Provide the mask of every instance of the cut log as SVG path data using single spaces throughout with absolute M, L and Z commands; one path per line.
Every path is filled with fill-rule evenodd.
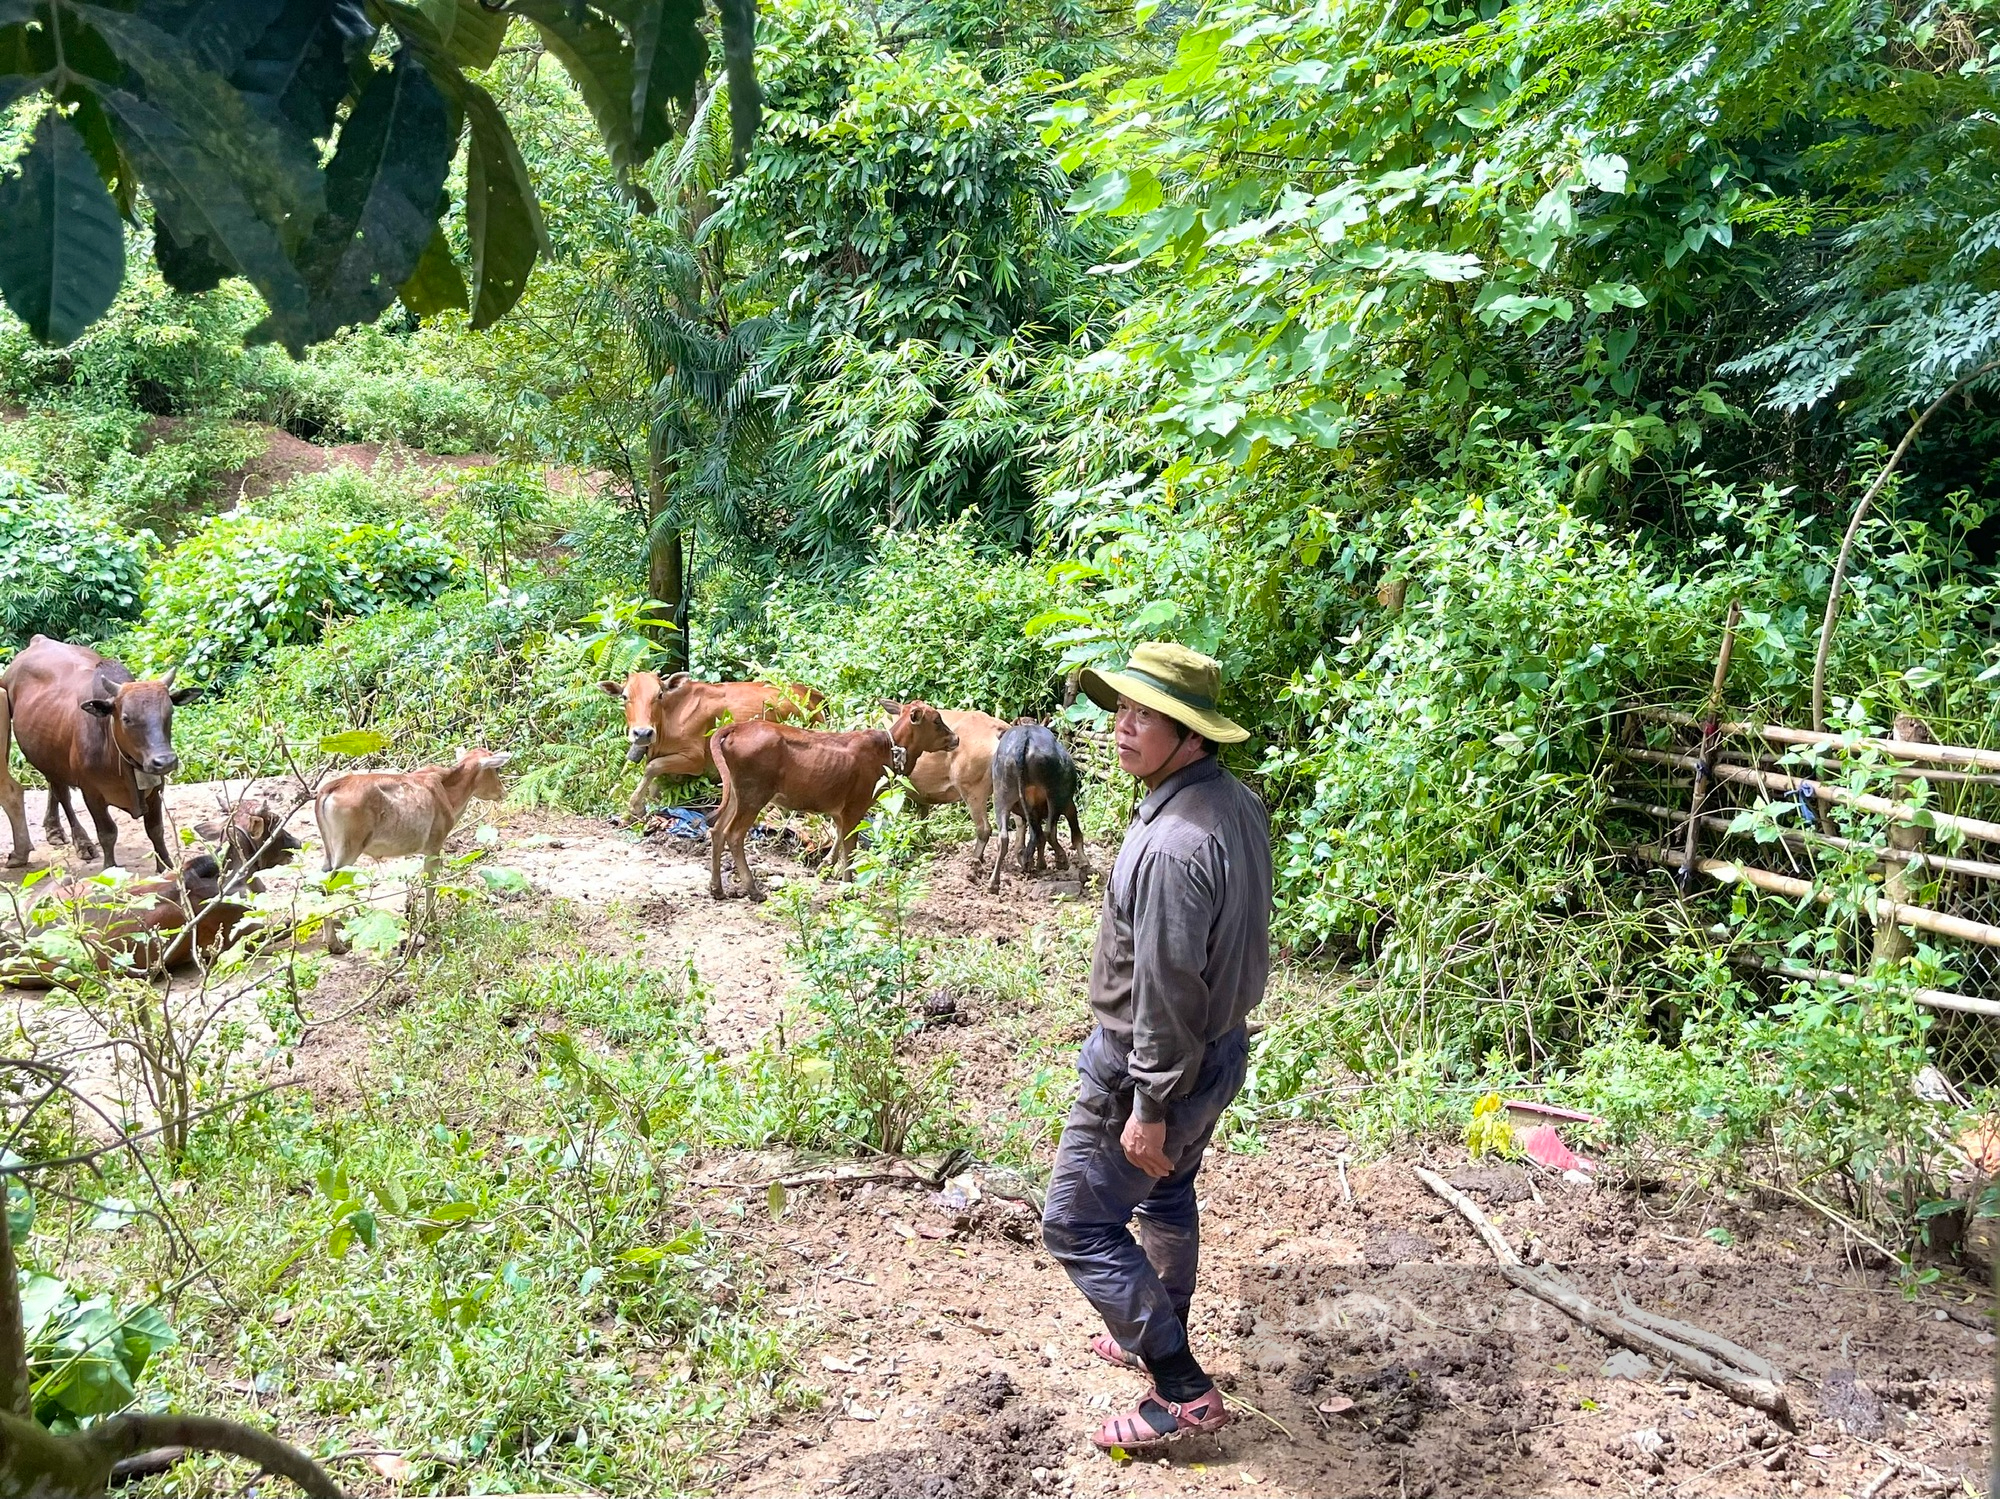
M 1845 987 L 1858 987 L 1866 981 L 1857 976 L 1819 968 L 1785 964 L 1752 954 L 1732 954 L 1730 961 L 1738 966 L 1760 970 L 1780 977 L 1804 981 L 1829 982 Z M 1926 988 L 1911 990 L 1911 997 L 1916 1003 L 1933 1009 L 2000 1018 L 2000 1001 Z
M 1987 880 L 2000 880 L 2000 864 L 1937 854 L 1927 850 L 1913 853 L 1893 852 L 1887 847 L 1829 834 L 1793 829 L 1780 833 L 1780 842 L 1794 848 L 1826 847 L 1844 851 L 1874 854 L 1880 867 L 1887 869 L 1894 861 L 1914 871 L 1932 871 L 1954 873 Z M 1613 809 L 1636 812 L 1670 823 L 1678 823 L 1685 815 L 1684 811 L 1632 798 L 1614 796 L 1606 798 L 1605 805 Z M 1734 819 L 1708 814 L 1703 817 L 1703 825 L 1711 830 L 1727 834 Z
M 1771 771 L 1759 770 L 1717 761 L 1708 768 L 1714 777 L 1750 786 L 1768 796 L 1771 788 L 1795 792 L 1803 788 L 1826 800 L 1902 822 L 1916 822 L 1919 809 L 1902 802 Z M 1929 826 L 1939 831 L 1959 833 L 1984 842 L 2000 842 L 2000 823 L 1924 809 Z M 1694 757 L 1678 753 L 1641 749 L 1616 749 L 1616 753 L 1633 760 L 1693 771 L 1699 764 Z
M 1887 916 L 1910 926 L 1986 946 L 2000 947 L 2000 927 L 1923 908 L 1877 899 L 1873 913 L 1878 919 Z M 1725 860 L 1705 859 L 1698 861 L 1698 870 L 1723 883 L 1743 883 L 1774 894 L 1829 903 L 1833 893 L 1815 886 L 1812 882 Z M 1678 856 L 1654 845 L 1619 850 L 1673 868 L 1678 867 Z
M 1719 731 L 1723 736 L 1759 738 L 1772 743 L 1823 747 L 1839 752 L 1871 751 L 1892 758 L 1921 763 L 1970 766 L 2000 771 L 2000 751 L 1939 744 L 1902 742 L 1872 738 L 1849 739 L 1843 735 L 1750 722 L 1732 722 L 1719 725 Z M 1630 710 L 1639 718 L 1699 729 L 1702 721 L 1695 715 L 1662 708 L 1640 707 Z
M 1768 1413 L 1788 1429 L 1795 1429 L 1783 1386 L 1776 1381 L 1723 1363 L 1716 1356 L 1596 1305 L 1562 1277 L 1526 1266 L 1480 1208 L 1434 1173 L 1419 1167 L 1413 1168 L 1421 1183 L 1464 1216 L 1494 1256 L 1501 1273 L 1510 1283 L 1554 1307 L 1611 1342 L 1685 1370 L 1687 1374 L 1743 1405 Z M 1711 1334 L 1702 1335 L 1711 1345 L 1732 1346 Z

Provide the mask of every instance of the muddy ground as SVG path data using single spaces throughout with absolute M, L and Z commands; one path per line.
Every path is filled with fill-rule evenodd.
M 1447 1143 L 1362 1162 L 1336 1130 L 1300 1124 L 1262 1128 L 1253 1150 L 1216 1150 L 1202 1180 L 1205 1270 L 1194 1317 L 1196 1350 L 1235 1402 L 1235 1423 L 1217 1436 L 1181 1439 L 1162 1460 L 1113 1461 L 1090 1448 L 1087 1431 L 1143 1393 L 1141 1378 L 1095 1361 L 1086 1344 L 1098 1324 L 1042 1248 L 1023 1182 L 973 1167 L 986 1189 L 968 1208 L 908 1180 L 797 1186 L 778 1221 L 754 1211 L 745 1221 L 767 1277 L 766 1306 L 795 1330 L 799 1369 L 824 1399 L 750 1434 L 717 1483 L 722 1492 L 976 1499 L 1028 1494 L 1539 1495 L 1907 1495 L 1983 1492 L 1993 1349 L 1980 1288 L 1955 1274 L 1910 1296 L 1844 1232 L 1780 1198 L 1613 1176 L 1585 1188 L 1511 1167 L 1475 1166 Z M 527 876 L 538 900 L 565 899 L 652 964 L 697 967 L 712 996 L 708 1023 L 719 1046 L 740 1051 L 777 1019 L 789 983 L 782 926 L 769 909 L 708 900 L 706 855 L 666 838 L 641 839 L 596 819 L 518 812 L 497 816 L 501 859 Z M 1770 1359 L 1784 1372 L 1796 1431 L 1672 1372 L 1644 1366 L 1502 1280 L 1467 1225 L 1414 1178 L 1412 1164 L 1429 1164 L 1479 1201 L 1508 1239 L 1611 1306 L 1621 1289 L 1642 1307 L 1714 1330 Z M 1070 879 L 1012 879 L 999 897 L 971 887 L 956 851 L 938 861 L 920 917 L 938 931 L 1017 943 L 1078 899 Z M 1009 1110 L 1020 1088 L 1006 1016 L 974 1012 L 929 1044 L 967 1059 L 958 1081 L 972 1113 Z M 367 1065 L 364 1017 L 310 1036 L 297 1066 L 330 1101 L 358 1085 Z M 769 1157 L 703 1162 L 693 1194 L 721 1208 L 789 1163 Z M 215 788 L 174 788 L 182 818 L 214 806 Z M 1077 995 L 1059 1023 L 1080 1039 L 1088 1020 Z M 769 852 L 759 863 L 797 879 L 806 873 Z M 132 828 L 120 850 L 137 866 L 143 844 Z M 29 794 L 40 860 L 40 793 Z

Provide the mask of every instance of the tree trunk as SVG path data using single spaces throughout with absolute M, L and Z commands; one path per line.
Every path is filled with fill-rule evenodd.
M 649 439 L 648 489 L 648 584 L 650 597 L 668 606 L 675 628 L 657 631 L 671 670 L 686 670 L 689 663 L 687 633 L 688 611 L 683 533 L 678 527 L 661 527 L 660 518 L 667 509 L 667 482 L 673 467 L 660 454 L 658 436 Z
M 1893 916 L 1877 922 L 1872 961 L 1877 966 L 1897 966 L 1914 952 L 1914 943 Z M 1884 894 L 1889 902 L 1909 904 L 1923 879 L 1907 863 L 1891 855 L 1884 881 Z M 1920 852 L 1927 840 L 1926 830 L 1900 821 L 1887 830 L 1887 846 L 1899 853 Z M 1930 743 L 1936 742 L 1926 725 L 1909 715 L 1898 715 L 1893 726 L 1892 739 L 1905 742 Z

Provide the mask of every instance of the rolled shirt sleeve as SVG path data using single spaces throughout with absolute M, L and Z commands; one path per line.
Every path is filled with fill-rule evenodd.
M 1223 898 L 1222 871 L 1204 851 L 1189 857 L 1161 850 L 1149 853 L 1135 873 L 1132 894 L 1132 996 L 1133 1036 L 1128 1070 L 1134 1084 L 1134 1114 L 1142 1123 L 1164 1121 L 1168 1102 L 1187 1089 L 1199 1072 L 1207 1045 L 1205 1030 L 1210 1018 L 1210 993 L 1206 972 L 1210 959 L 1210 934 Z

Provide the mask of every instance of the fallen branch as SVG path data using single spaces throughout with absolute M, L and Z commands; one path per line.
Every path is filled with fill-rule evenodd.
M 1685 1370 L 1689 1375 L 1740 1403 L 1765 1412 L 1789 1429 L 1795 1428 L 1784 1391 L 1774 1380 L 1722 1365 L 1710 1354 L 1602 1308 L 1560 1277 L 1527 1267 L 1476 1204 L 1432 1172 L 1417 1166 L 1414 1174 L 1430 1190 L 1456 1209 L 1471 1225 L 1495 1257 L 1503 1277 L 1518 1288 L 1551 1305 L 1611 1342 Z

